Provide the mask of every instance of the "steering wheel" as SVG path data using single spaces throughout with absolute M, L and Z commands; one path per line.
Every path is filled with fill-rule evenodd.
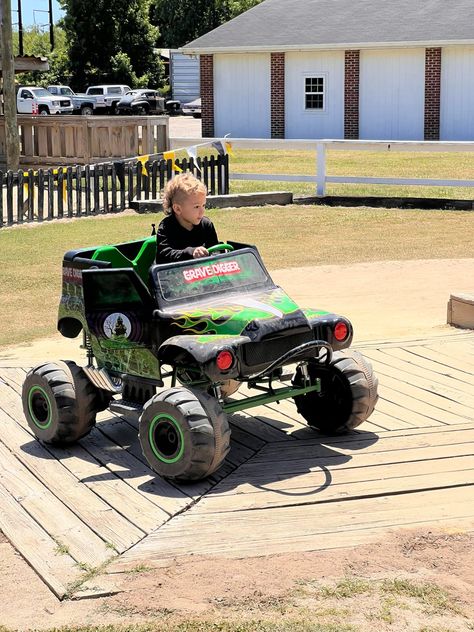
M 230 244 L 226 243 L 219 243 L 207 249 L 209 254 L 212 254 L 218 252 L 231 252 L 235 249 Z

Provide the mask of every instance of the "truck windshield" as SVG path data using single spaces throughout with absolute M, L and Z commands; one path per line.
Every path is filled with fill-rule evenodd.
M 257 285 L 264 285 L 270 280 L 265 270 L 257 257 L 251 252 L 236 254 L 230 253 L 229 255 L 191 261 L 185 265 L 177 265 L 167 268 L 157 266 L 153 268 L 153 274 L 161 295 L 166 301 L 180 301 L 237 289 L 245 291 L 249 290 Z
M 60 94 L 63 95 L 70 96 L 74 96 L 74 94 L 70 88 L 68 87 L 63 87 L 61 88 L 60 89 Z
M 49 91 L 43 88 L 36 88 L 31 90 L 36 97 L 51 97 L 52 95 Z

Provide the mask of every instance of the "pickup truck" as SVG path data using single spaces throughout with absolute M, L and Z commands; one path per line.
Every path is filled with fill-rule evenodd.
M 70 98 L 61 96 L 57 97 L 44 88 L 32 86 L 23 86 L 18 89 L 17 96 L 17 112 L 21 114 L 36 114 L 44 116 L 52 114 L 72 114 L 73 110 L 73 105 Z
M 96 97 L 96 104 L 95 109 L 98 114 L 100 109 L 104 113 L 116 113 L 118 103 L 126 93 L 131 91 L 130 86 L 119 84 L 108 85 L 103 83 L 103 85 L 91 86 L 87 88 L 86 95 Z
M 62 97 L 68 97 L 72 100 L 74 114 L 88 115 L 92 115 L 97 104 L 97 100 L 93 95 L 79 94 L 74 93 L 69 86 L 59 85 L 47 86 L 47 90 L 53 94 Z

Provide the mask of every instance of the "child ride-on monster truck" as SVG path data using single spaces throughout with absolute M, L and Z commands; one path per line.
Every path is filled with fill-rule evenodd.
M 372 414 L 377 398 L 377 381 L 368 362 L 358 352 L 347 350 L 352 340 L 352 326 L 346 318 L 323 311 L 299 308 L 271 279 L 255 247 L 238 243 L 220 244 L 210 249 L 208 257 L 175 263 L 154 265 L 156 246 L 155 236 L 138 241 L 66 252 L 63 263 L 63 285 L 57 327 L 64 336 L 73 338 L 83 331 L 88 364 L 83 368 L 70 361 L 40 364 L 28 372 L 23 388 L 23 407 L 29 425 L 39 440 L 58 445 L 69 445 L 87 434 L 93 427 L 97 412 L 107 409 L 139 420 L 139 438 L 145 458 L 156 472 L 167 479 L 194 480 L 208 476 L 221 465 L 229 449 L 230 431 L 226 414 L 293 397 L 298 411 L 310 426 L 330 435 L 357 427 Z M 260 392 L 256 396 L 228 399 L 244 383 Z M 171 388 L 164 388 L 164 379 L 171 379 Z M 289 365 L 296 365 L 289 375 Z

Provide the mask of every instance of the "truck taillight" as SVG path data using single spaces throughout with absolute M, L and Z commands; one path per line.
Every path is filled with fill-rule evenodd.
M 220 371 L 225 371 L 230 369 L 233 364 L 234 360 L 234 356 L 231 352 L 227 350 L 223 350 L 217 355 L 216 360 L 216 364 Z
M 333 332 L 334 337 L 338 342 L 342 342 L 343 341 L 347 338 L 349 334 L 349 330 L 347 325 L 344 321 L 339 321 L 335 326 Z

